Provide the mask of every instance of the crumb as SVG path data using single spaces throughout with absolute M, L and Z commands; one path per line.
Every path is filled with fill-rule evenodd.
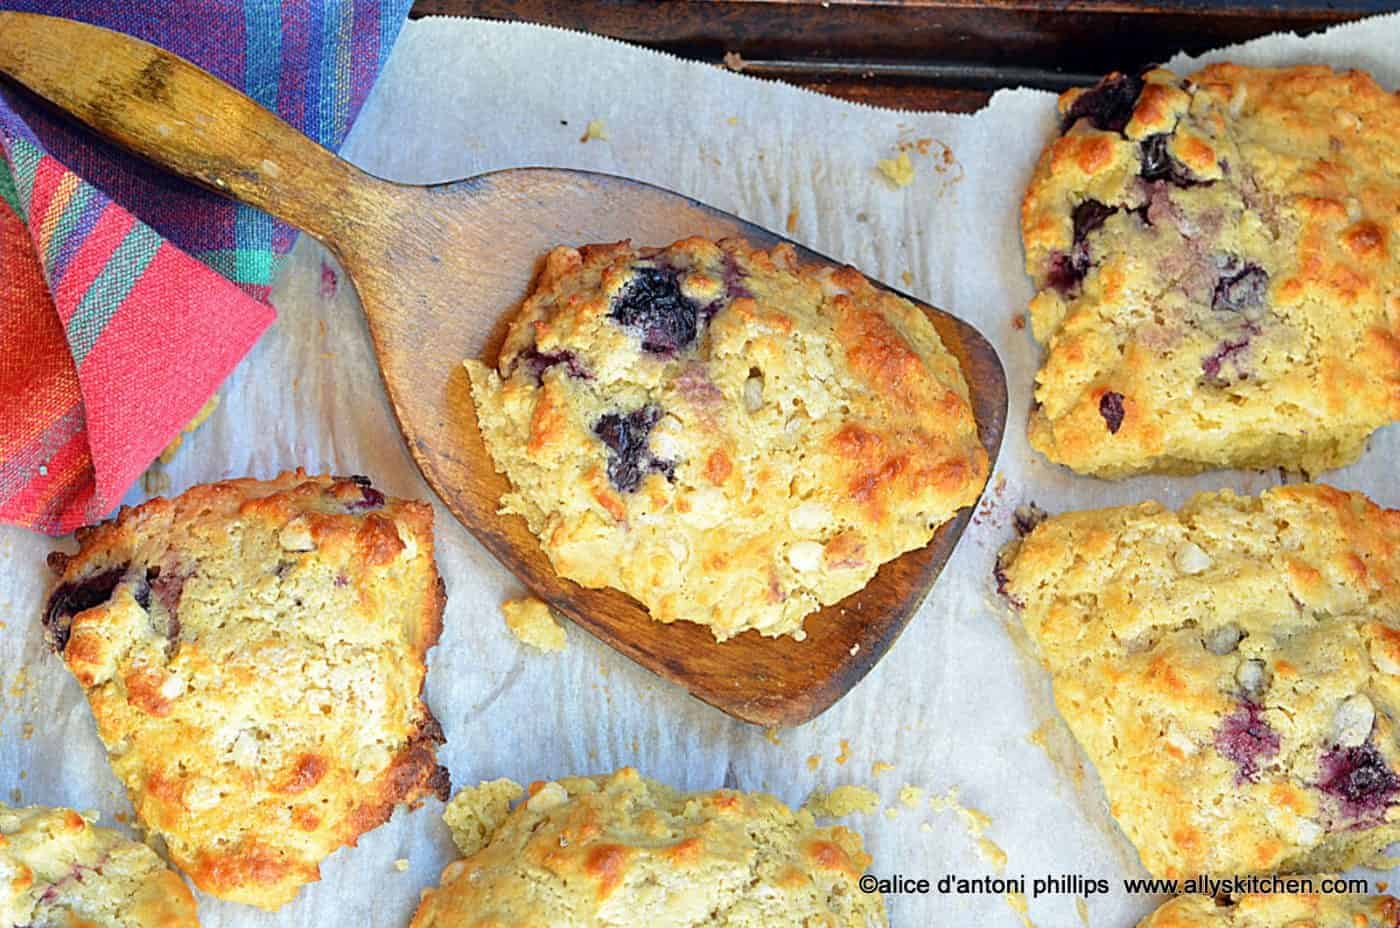
M 820 765 L 821 759 L 819 755 L 813 754 L 808 757 L 806 763 L 809 770 L 815 771 L 818 767 Z
M 920 824 L 920 830 L 923 832 L 932 832 L 933 830 L 932 825 L 928 822 L 924 822 Z
M 877 168 L 895 188 L 901 188 L 909 186 L 914 181 L 914 168 L 907 151 L 901 151 L 896 159 L 882 159 L 877 162 Z
M 777 746 L 782 744 L 777 728 L 769 728 L 764 731 L 765 738 L 772 744 Z
M 916 808 L 922 805 L 926 790 L 913 785 L 907 784 L 900 789 L 898 796 L 899 801 L 907 808 Z
M 853 644 L 848 653 L 852 656 L 854 656 L 860 652 L 861 646 L 858 642 L 857 644 Z
M 22 738 L 25 740 L 31 740 L 34 734 L 34 725 L 31 723 L 24 723 L 22 727 Z
M 167 471 L 157 464 L 154 464 L 142 474 L 142 489 L 149 496 L 160 496 L 169 492 L 173 483 Z M 176 446 L 172 445 L 166 452 L 170 451 Z
M 904 286 L 908 287 L 912 286 L 913 281 L 913 277 L 912 273 L 906 270 L 907 271 L 902 272 L 901 277 Z
M 739 121 L 737 116 L 732 116 L 727 119 L 728 125 L 733 126 L 737 126 Z
M 922 155 L 927 155 L 929 152 L 934 140 L 931 138 L 922 138 L 914 141 L 914 147 L 917 152 Z
M 1377 893 L 1385 893 L 1389 885 L 1387 881 L 1377 881 Z
M 463 789 L 454 796 L 445 809 L 443 819 L 451 832 L 453 841 L 464 857 L 469 857 L 486 846 L 494 832 L 504 821 L 510 810 L 510 805 L 525 795 L 521 785 L 505 778 L 483 782 L 476 787 Z
M 409 868 L 409 861 L 405 858 L 399 858 L 394 861 L 394 866 L 397 871 L 402 872 L 406 872 Z
M 1042 522 L 1048 517 L 1048 513 L 1032 501 L 1016 507 L 1013 513 L 1013 525 L 1017 535 L 1023 537 L 1029 534 Z
M 789 234 L 795 233 L 800 215 L 799 209 L 795 206 L 787 213 L 786 224 L 786 229 Z
M 1075 897 L 1075 905 L 1078 916 L 1083 925 L 1087 927 L 1090 923 L 1087 901 L 1082 897 Z M 1380 892 L 1384 892 L 1384 884 L 1379 884 L 1380 888 Z
M 162 464 L 169 464 L 182 444 L 185 436 L 193 432 L 208 419 L 217 408 L 220 400 L 219 396 L 216 394 L 211 396 L 190 421 L 183 427 L 181 431 L 160 454 L 157 460 Z
M 723 63 L 726 68 L 732 71 L 741 72 L 745 69 L 746 63 L 742 57 L 738 52 L 728 51 L 723 55 Z
M 876 777 L 883 773 L 894 769 L 894 765 L 878 760 L 872 764 L 871 773 L 872 777 Z
M 1026 319 L 1024 313 L 1018 313 L 1012 317 L 1011 323 L 1014 329 L 1018 330 L 1024 330 L 1026 323 Z
M 884 815 L 889 819 L 893 820 L 899 815 L 899 808 L 895 806 L 891 806 L 884 810 Z
M 840 739 L 840 752 L 835 759 L 838 765 L 843 765 L 850 759 L 850 747 L 848 739 Z
M 851 785 L 837 787 L 826 794 L 814 793 L 803 807 L 817 818 L 841 818 L 854 814 L 871 814 L 879 807 L 879 795 L 869 788 Z
M 557 621 L 546 603 L 534 597 L 525 597 L 504 602 L 502 608 L 508 628 L 517 639 L 535 649 L 547 652 L 559 652 L 565 649 L 567 642 L 566 630 Z
M 977 846 L 979 854 L 983 860 L 999 872 L 1004 871 L 1008 859 L 1004 850 L 988 838 L 983 837 L 978 840 Z
M 586 143 L 592 140 L 608 141 L 610 138 L 608 131 L 602 119 L 593 119 L 588 122 L 585 132 L 580 138 L 580 143 Z

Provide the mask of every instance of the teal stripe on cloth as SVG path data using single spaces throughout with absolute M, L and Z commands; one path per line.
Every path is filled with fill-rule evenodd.
M 80 367 L 96 343 L 102 331 L 150 264 L 162 242 L 160 236 L 143 223 L 137 222 L 132 227 L 84 294 L 66 328 L 66 335 L 75 364 Z
M 94 196 L 94 190 L 88 184 L 80 183 L 66 204 L 49 239 L 43 261 L 44 267 L 51 272 L 56 266 L 59 254 L 78 220 Z
M 275 112 L 278 104 L 282 63 L 282 0 L 246 0 L 244 16 L 248 49 L 245 55 L 244 86 L 248 95 L 261 105 Z M 272 240 L 274 221 L 268 214 L 243 204 L 236 204 L 234 215 L 234 245 L 232 266 L 216 268 L 240 284 L 267 285 L 271 283 L 275 270 Z
M 17 216 L 24 217 L 24 207 L 20 199 L 13 175 L 10 170 L 8 163 L 5 159 L 0 158 L 0 197 L 14 212 Z
M 38 167 L 44 155 L 42 151 L 27 141 L 19 138 L 11 138 L 7 144 L 15 187 L 21 206 L 18 212 L 28 220 L 28 207 L 32 200 L 33 184 Z

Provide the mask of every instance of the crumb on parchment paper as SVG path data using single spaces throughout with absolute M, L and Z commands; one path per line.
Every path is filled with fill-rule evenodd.
M 764 736 L 770 743 L 776 746 L 780 746 L 782 741 L 778 734 L 779 730 L 776 727 L 764 729 Z
M 871 772 L 872 777 L 876 777 L 883 773 L 887 772 L 894 769 L 894 765 L 877 759 L 872 765 Z
M 915 174 L 913 164 L 907 151 L 901 151 L 896 158 L 878 160 L 876 165 L 881 174 L 896 188 L 903 188 L 912 184 Z
M 1087 902 L 1083 897 L 1075 896 L 1075 903 L 1076 911 L 1081 922 L 1086 928 L 1090 925 L 1090 921 Z M 1381 891 L 1385 891 L 1382 886 Z
M 559 652 L 565 650 L 567 643 L 567 636 L 564 628 L 554 617 L 548 605 L 543 601 L 534 597 L 525 597 L 506 601 L 501 605 L 508 629 L 519 641 L 538 650 L 548 652 Z
M 850 758 L 851 753 L 848 739 L 840 739 L 840 752 L 835 759 L 838 765 L 845 765 Z
M 401 872 L 405 872 L 409 869 L 410 863 L 408 859 L 404 858 L 399 858 L 394 861 L 394 866 L 397 871 Z
M 818 818 L 842 818 L 856 813 L 867 814 L 873 813 L 879 807 L 879 797 L 876 792 L 866 787 L 851 785 L 837 786 L 828 793 L 814 792 L 802 808 Z
M 604 120 L 596 118 L 589 121 L 585 130 L 579 140 L 582 144 L 593 140 L 606 141 L 611 139 Z

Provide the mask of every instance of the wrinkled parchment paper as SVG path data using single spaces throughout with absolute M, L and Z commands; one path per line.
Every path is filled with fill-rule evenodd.
M 976 116 L 882 112 L 592 37 L 537 27 L 434 18 L 408 24 L 350 140 L 346 156 L 383 177 L 428 183 L 521 164 L 577 167 L 629 175 L 680 191 L 793 237 L 974 322 L 996 346 L 1008 373 L 1012 408 L 1000 460 L 978 516 L 916 618 L 886 659 L 832 711 L 799 729 L 770 733 L 735 722 L 646 673 L 572 626 L 563 656 L 529 652 L 506 631 L 497 606 L 521 586 L 438 506 L 439 563 L 450 591 L 445 633 L 431 660 L 428 697 L 449 738 L 442 756 L 457 787 L 504 775 L 523 781 L 631 765 L 684 789 L 735 785 L 801 803 L 811 791 L 848 783 L 871 784 L 883 797 L 880 811 L 847 820 L 864 834 L 878 874 L 915 878 L 996 873 L 955 813 L 897 800 L 905 784 L 940 793 L 956 787 L 962 802 L 990 815 L 986 836 L 1006 852 L 1006 875 L 1106 877 L 1113 890 L 1087 902 L 1092 926 L 1128 928 L 1158 900 L 1123 894 L 1120 879 L 1143 872 L 1108 816 L 1098 785 L 1050 708 L 1046 678 L 1024 655 L 988 580 L 995 551 L 1011 536 L 1010 511 L 1032 499 L 1052 511 L 1157 498 L 1176 505 L 1195 491 L 1227 486 L 1254 493 L 1280 481 L 1277 473 L 1218 473 L 1195 478 L 1145 478 L 1114 484 L 1073 476 L 1031 453 L 1023 432 L 1039 348 L 1011 322 L 1032 296 L 1018 241 L 1017 204 L 1035 159 L 1056 123 L 1052 94 L 1004 91 Z M 319 245 L 303 237 L 273 294 L 281 318 L 228 381 L 220 407 L 163 472 L 169 493 L 224 476 L 269 476 L 290 467 L 372 475 L 390 493 L 431 498 L 392 421 L 355 296 Z M 43 559 L 56 543 L 23 530 L 0 528 L 0 799 L 99 809 L 107 823 L 131 810 L 106 762 L 80 688 L 42 645 L 38 616 L 47 581 Z M 276 916 L 203 897 L 202 922 L 214 927 L 406 925 L 420 892 L 453 856 L 436 801 L 387 824 L 325 862 L 322 879 Z M 1370 69 L 1390 90 L 1400 87 L 1400 18 L 1391 15 L 1309 38 L 1275 37 L 1211 55 L 1262 64 L 1319 62 Z M 892 896 L 894 926 L 1019 926 L 1022 919 L 1002 896 Z M 1400 428 L 1379 433 L 1362 462 L 1327 479 L 1399 507 Z M 1080 925 L 1072 895 L 1031 899 L 1028 916 L 1039 926 Z M 906 144 L 917 175 L 911 186 L 895 189 L 875 167 Z M 594 119 L 602 120 L 608 139 L 579 140 Z

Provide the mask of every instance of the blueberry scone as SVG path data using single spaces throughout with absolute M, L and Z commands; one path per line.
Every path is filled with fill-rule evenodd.
M 569 778 L 530 786 L 528 799 L 509 809 L 520 788 L 502 789 L 500 781 L 454 799 L 447 816 L 467 856 L 444 869 L 440 887 L 425 894 L 411 928 L 521 928 L 547 924 L 556 928 L 793 928 L 885 928 L 887 921 L 882 896 L 858 889 L 858 881 L 870 863 L 858 835 L 842 827 L 816 827 L 809 813 L 795 812 L 771 796 L 724 790 L 683 795 L 625 768 L 609 776 Z M 472 816 L 452 815 L 459 802 L 472 808 Z
M 445 595 L 434 562 L 431 507 L 422 502 L 388 499 L 364 478 L 310 477 L 298 470 L 270 481 L 234 480 L 197 487 L 173 499 L 156 499 L 79 533 L 80 552 L 50 559 L 59 576 L 44 617 L 48 639 L 86 691 L 102 741 L 144 827 L 164 839 L 173 861 L 209 894 L 274 910 L 292 899 L 301 885 L 318 879 L 320 860 L 386 820 L 396 805 L 447 793 L 447 773 L 434 761 L 442 731 L 421 699 L 425 653 L 438 638 Z
M 1218 901 L 1210 896 L 1196 895 L 1180 896 L 1168 902 L 1140 923 L 1138 928 L 1400 928 L 1400 902 L 1389 896 L 1298 894 L 1261 894 L 1244 896 L 1231 901 Z
M 0 803 L 0 926 L 32 928 L 198 928 L 194 897 L 178 876 L 149 848 L 110 829 L 96 827 L 87 817 L 68 809 L 40 807 L 12 808 Z
M 1243 498 L 1227 491 L 1196 496 L 1178 513 L 1154 503 L 1051 517 L 1004 551 L 998 565 L 998 585 L 1019 613 L 1052 679 L 1056 705 L 1103 781 L 1112 813 L 1154 877 L 1247 875 L 1275 871 L 1335 872 L 1374 859 L 1400 835 L 1400 510 L 1384 510 L 1362 496 L 1319 485 L 1294 485 Z
M 1029 427 L 1030 443 L 1052 460 L 1082 473 L 1114 478 L 1141 472 L 1190 472 L 1223 467 L 1285 467 L 1315 473 L 1355 461 L 1372 431 L 1400 417 L 1400 100 L 1363 73 L 1312 66 L 1273 70 L 1217 63 L 1184 80 L 1161 69 L 1137 77 L 1114 73 L 1092 88 L 1069 91 L 1061 97 L 1062 134 L 1043 152 L 1021 207 L 1026 266 L 1037 288 L 1030 312 L 1034 336 L 1046 347 Z
M 864 587 L 881 564 L 928 542 L 936 528 L 979 495 L 989 469 L 960 369 L 922 310 L 846 268 L 800 266 L 790 246 L 756 251 L 743 242 L 691 238 L 659 250 L 636 250 L 627 243 L 555 249 L 509 330 L 496 370 L 468 360 L 478 422 L 494 462 L 512 484 L 502 509 L 523 516 L 560 574 L 587 587 L 615 587 L 635 597 L 662 623 L 681 619 L 708 625 L 720 641 L 751 628 L 769 636 L 803 637 L 804 616 Z

